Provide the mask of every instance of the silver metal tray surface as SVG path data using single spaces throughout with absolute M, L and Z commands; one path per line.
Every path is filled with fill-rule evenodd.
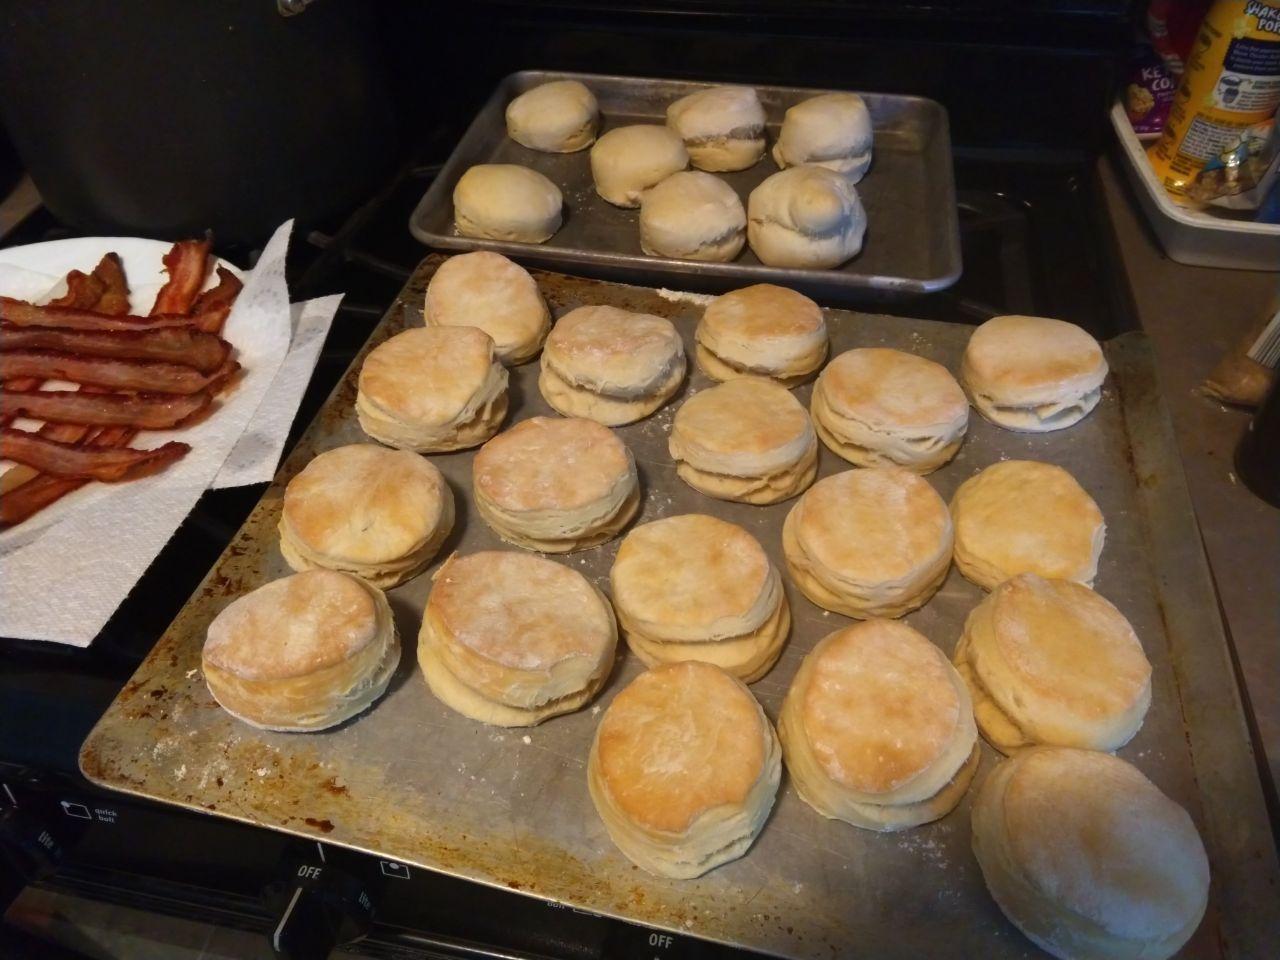
M 410 232 L 429 247 L 456 250 L 492 249 L 521 260 L 559 268 L 567 264 L 587 275 L 669 287 L 677 276 L 682 289 L 721 291 L 753 282 L 778 282 L 820 298 L 888 300 L 948 288 L 961 274 L 959 230 L 946 110 L 935 101 L 909 96 L 862 92 L 874 122 L 875 152 L 871 169 L 857 187 L 869 219 L 862 253 L 834 270 L 786 269 L 762 265 L 748 247 L 731 263 L 706 263 L 647 256 L 639 246 L 638 212 L 609 205 L 594 190 L 587 151 L 555 155 L 526 148 L 506 136 L 505 107 L 518 94 L 553 79 L 579 79 L 596 94 L 602 113 L 602 132 L 634 123 L 665 123 L 665 108 L 679 97 L 714 85 L 709 83 L 526 70 L 505 77 L 482 109 L 410 217 Z M 534 168 L 560 186 L 567 206 L 564 225 L 547 243 L 534 244 L 463 237 L 454 228 L 452 196 L 456 183 L 469 167 L 483 163 L 512 163 Z M 827 90 L 756 86 L 768 119 L 767 141 L 772 146 L 787 107 Z M 746 203 L 750 191 L 778 168 L 769 154 L 749 170 L 720 174 Z
M 304 735 L 264 733 L 234 720 L 213 702 L 200 671 L 200 651 L 209 621 L 233 599 L 289 571 L 278 551 L 276 532 L 284 484 L 318 452 L 364 439 L 352 411 L 360 356 L 211 572 L 89 736 L 79 758 L 85 776 L 104 787 L 345 847 L 594 912 L 790 958 L 1032 957 L 1039 952 L 1005 920 L 986 891 L 970 848 L 969 798 L 940 822 L 886 836 L 823 819 L 801 801 L 785 776 L 774 811 L 747 856 L 690 882 L 656 879 L 633 866 L 613 847 L 589 799 L 583 766 L 600 712 L 642 668 L 626 651 L 595 705 L 528 730 L 487 727 L 455 714 L 431 696 L 416 665 L 415 642 L 431 576 L 425 575 L 389 592 L 404 647 L 401 665 L 386 696 L 362 715 L 328 732 Z M 1280 938 L 1276 855 L 1228 655 L 1166 417 L 1159 403 L 1145 338 L 1129 333 L 1105 345 L 1112 372 L 1097 411 L 1067 431 L 1043 435 L 1008 433 L 975 416 L 957 459 L 928 478 L 945 498 L 983 466 L 1005 458 L 1037 458 L 1067 467 L 1098 501 L 1109 524 L 1096 587 L 1131 619 L 1154 666 L 1152 707 L 1140 734 L 1119 752 L 1191 812 L 1205 839 L 1214 872 L 1210 911 L 1184 956 L 1256 958 L 1273 955 Z M 651 418 L 618 430 L 637 458 L 645 496 L 641 522 L 680 512 L 708 512 L 741 524 L 757 536 L 781 568 L 780 527 L 793 502 L 766 507 L 720 502 L 697 493 L 677 478 L 666 448 L 674 408 L 711 381 L 695 372 L 678 398 Z M 957 368 L 968 327 L 829 309 L 834 352 L 865 344 L 898 347 Z M 690 346 L 701 306 L 646 289 L 540 272 L 534 274 L 556 316 L 584 303 L 604 303 L 671 317 Z M 816 608 L 787 583 L 795 624 L 782 660 L 753 690 L 772 720 L 802 658 L 820 638 L 851 621 Z M 953 569 L 938 595 L 906 620 L 949 653 L 981 592 Z M 459 520 L 441 555 L 504 546 L 475 514 L 470 493 L 471 452 L 432 457 L 451 483 Z M 420 322 L 424 287 L 443 258 L 433 255 L 418 269 L 365 348 Z M 537 363 L 513 369 L 511 421 L 550 412 L 536 389 Z M 617 541 L 561 558 L 606 590 Z M 820 474 L 849 469 L 824 447 Z M 999 758 L 984 744 L 978 787 Z

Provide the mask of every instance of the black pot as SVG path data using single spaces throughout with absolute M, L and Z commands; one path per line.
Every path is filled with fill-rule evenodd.
M 357 0 L 280 3 L 303 10 L 286 16 L 273 0 L 198 0 L 173 4 L 131 0 L 0 0 L 0 113 L 17 150 L 51 212 L 80 231 L 176 238 L 213 230 L 220 241 L 257 244 L 288 216 L 314 223 L 350 208 L 384 180 L 396 156 L 395 124 L 372 4 Z

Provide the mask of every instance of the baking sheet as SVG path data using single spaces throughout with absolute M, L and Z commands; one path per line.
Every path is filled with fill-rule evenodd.
M 786 957 L 1037 957 L 1038 951 L 1005 920 L 986 892 L 969 846 L 969 798 L 941 821 L 902 833 L 878 835 L 819 817 L 800 800 L 785 776 L 773 814 L 747 856 L 694 881 L 659 880 L 636 869 L 612 846 L 588 798 L 583 767 L 599 712 L 642 667 L 626 653 L 594 706 L 525 731 L 486 727 L 451 712 L 429 694 L 416 666 L 415 640 L 430 581 L 425 575 L 390 592 L 405 650 L 388 695 L 368 712 L 330 732 L 308 735 L 265 734 L 231 719 L 213 703 L 200 674 L 200 648 L 209 621 L 234 598 L 289 571 L 278 552 L 275 531 L 284 483 L 321 450 L 364 439 L 353 414 L 357 361 L 206 580 L 90 735 L 80 755 L 83 773 L 104 787 L 333 843 L 575 907 Z M 1130 618 L 1153 664 L 1153 702 L 1146 724 L 1121 753 L 1193 814 L 1206 839 L 1215 876 L 1211 910 L 1184 955 L 1255 957 L 1278 941 L 1275 854 L 1261 801 L 1221 635 L 1200 624 L 1192 637 L 1162 622 L 1167 593 L 1196 608 L 1201 573 L 1184 557 L 1171 569 L 1165 555 L 1196 544 L 1176 508 L 1179 473 L 1160 452 L 1169 441 L 1159 429 L 1132 421 L 1154 397 L 1143 338 L 1131 334 L 1106 345 L 1114 370 L 1097 411 L 1067 432 L 1028 436 L 1000 430 L 975 416 L 957 459 L 928 478 L 945 498 L 975 471 L 1002 458 L 1033 458 L 1060 464 L 1072 472 L 1100 504 L 1109 526 L 1095 586 Z M 781 521 L 794 502 L 759 508 L 707 499 L 679 481 L 665 449 L 673 411 L 682 398 L 711 384 L 696 371 L 676 401 L 645 421 L 618 430 L 636 455 L 645 494 L 642 521 L 691 510 L 713 513 L 750 529 L 779 565 Z M 970 329 L 949 324 L 829 310 L 834 351 L 869 345 L 893 345 L 956 368 Z M 534 273 L 556 316 L 584 303 L 604 303 L 669 316 L 691 344 L 700 305 L 656 291 L 546 273 Z M 824 635 L 852 621 L 814 606 L 787 582 L 795 626 L 782 660 L 752 688 L 772 720 L 803 655 Z M 934 600 L 905 619 L 949 653 L 981 592 L 953 570 Z M 448 478 L 458 502 L 458 525 L 441 553 L 505 547 L 476 516 L 469 497 L 471 452 L 432 457 Z M 442 257 L 425 260 L 370 341 L 370 347 L 420 319 L 423 290 Z M 536 390 L 537 363 L 512 371 L 512 420 L 550 412 Z M 617 541 L 562 559 L 605 588 Z M 1160 509 L 1163 550 L 1154 554 L 1147 518 Z M 820 475 L 849 468 L 823 447 Z M 1179 676 L 1198 691 L 1198 702 L 1179 698 Z M 997 758 L 984 744 L 979 784 Z
M 946 109 L 926 98 L 861 92 L 871 114 L 876 137 L 872 167 L 857 187 L 869 219 L 863 252 L 835 270 L 802 270 L 763 266 L 748 247 L 732 263 L 707 263 L 646 256 L 639 246 L 638 210 L 625 210 L 608 204 L 595 193 L 586 150 L 570 154 L 552 154 L 525 148 L 506 136 L 505 107 L 518 94 L 553 79 L 579 79 L 593 90 L 601 106 L 603 132 L 633 123 L 665 123 L 666 105 L 685 95 L 714 85 L 710 83 L 527 70 L 507 76 L 486 103 L 410 217 L 410 231 L 427 246 L 455 250 L 490 249 L 533 263 L 569 265 L 588 275 L 658 285 L 679 282 L 680 288 L 721 291 L 752 282 L 781 283 L 837 303 L 853 298 L 893 299 L 948 288 L 961 274 L 959 232 Z M 514 163 L 538 170 L 562 188 L 566 206 L 565 225 L 545 244 L 533 244 L 463 237 L 454 229 L 452 195 L 456 183 L 470 166 L 481 163 Z M 756 86 L 768 118 L 767 138 L 771 150 L 787 107 L 826 90 Z M 750 191 L 778 168 L 769 154 L 746 171 L 719 173 L 746 203 Z

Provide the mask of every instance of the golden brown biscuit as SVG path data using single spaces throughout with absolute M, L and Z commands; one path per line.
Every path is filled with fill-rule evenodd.
M 590 795 L 613 841 L 628 858 L 651 874 L 678 879 L 693 878 L 744 854 L 767 819 L 780 781 L 781 764 L 777 737 L 757 702 L 742 683 L 710 664 L 692 661 L 655 667 L 640 676 L 615 697 L 599 723 L 589 756 L 587 776 Z
M 610 576 L 613 598 L 621 627 L 630 647 L 648 664 L 692 658 L 708 660 L 750 683 L 764 675 L 778 659 L 790 626 L 790 616 L 780 577 L 757 540 L 740 527 L 707 515 L 689 514 L 668 517 L 636 527 L 622 540 Z
M 976 730 L 967 688 L 943 653 L 911 627 L 895 621 L 870 620 L 826 636 L 805 659 L 788 692 L 780 715 L 779 730 L 787 765 L 802 799 L 824 816 L 876 831 L 898 830 L 937 819 L 956 807 L 977 767 Z
M 643 419 L 664 405 L 678 390 L 685 376 L 686 364 L 682 340 L 671 322 L 661 317 L 627 311 L 607 306 L 587 306 L 574 309 L 559 319 L 547 339 L 541 361 L 539 388 L 545 400 L 557 411 L 568 417 L 583 417 L 612 427 Z
M 812 377 L 821 367 L 828 351 L 828 337 L 822 311 L 811 299 L 793 290 L 770 284 L 757 284 L 733 291 L 716 298 L 707 306 L 696 330 L 698 366 L 711 378 L 722 381 L 748 375 L 769 377 L 787 387 L 796 386 Z
M 1005 753 L 1034 743 L 1113 751 L 1128 742 L 1140 727 L 1151 700 L 1151 667 L 1130 624 L 1114 606 L 1085 586 L 1068 580 L 1046 580 L 1034 574 L 1022 574 L 1004 581 L 970 613 L 954 656 L 956 667 L 969 685 L 979 726 L 987 740 Z
M 615 536 L 638 512 L 640 500 L 637 474 L 633 454 L 611 430 L 591 420 L 533 417 L 494 437 L 477 453 L 473 466 L 473 486 L 477 510 L 495 532 L 507 541 L 544 552 L 563 553 L 598 545 Z
M 551 314 L 532 276 L 522 267 L 500 254 L 487 251 L 476 251 L 451 257 L 439 266 L 427 287 L 424 304 L 424 319 L 427 326 L 468 326 L 480 328 L 494 340 L 496 356 L 506 365 L 516 365 L 530 360 L 538 353 L 551 325 Z
M 486 551 L 450 559 L 435 574 L 419 637 L 418 658 L 429 688 L 442 702 L 463 715 L 486 723 L 504 726 L 530 726 L 557 715 L 577 710 L 591 700 L 603 685 L 612 667 L 616 645 L 616 625 L 608 602 L 578 571 L 546 559 L 516 552 Z
M 1019 573 L 1034 573 L 1046 578 L 1074 580 L 1091 586 L 1105 539 L 1105 524 L 1098 506 L 1066 469 L 1037 461 L 1006 460 L 993 464 L 960 485 L 950 504 L 955 527 L 955 558 L 962 575 L 988 590 Z
M 443 452 L 477 446 L 496 433 L 507 412 L 507 372 L 496 358 L 492 338 L 475 327 L 431 327 L 407 330 L 384 341 L 368 354 L 359 373 L 356 408 L 359 421 L 366 434 L 390 446 L 418 452 Z
M 923 475 L 931 472 L 950 460 L 959 449 L 968 424 L 968 401 L 956 380 L 943 365 L 897 350 L 881 348 L 860 348 L 844 352 L 830 362 L 815 383 L 811 406 L 815 428 L 827 447 L 846 460 L 860 466 L 897 465 Z
M 1033 747 L 999 764 L 978 790 L 972 809 L 973 849 L 992 897 L 1010 920 L 1038 946 L 1063 960 L 1088 957 L 1103 960 L 1164 960 L 1178 952 L 1196 930 L 1206 910 L 1210 876 L 1205 850 L 1189 814 L 1131 765 L 1105 753 L 1056 747 Z
M 857 618 L 898 617 L 923 605 L 939 589 L 950 565 L 953 540 L 952 523 L 945 504 L 926 480 L 898 467 L 872 467 L 831 475 L 812 486 L 789 512 L 783 527 L 783 550 L 794 582 L 811 601 L 822 607 Z
M 1022 316 L 999 316 L 985 322 L 973 332 L 962 359 L 961 378 L 976 408 L 990 421 L 1009 429 L 1030 432 L 1045 432 L 1066 428 L 1084 418 L 1099 402 L 1108 367 L 1099 343 L 1079 326 L 1050 318 Z
M 765 378 L 749 377 L 727 381 L 688 398 L 674 416 L 668 447 L 681 479 L 699 491 L 715 498 L 757 504 L 776 503 L 796 495 L 811 485 L 817 473 L 817 438 L 807 412 L 785 387 Z
M 454 526 L 453 496 L 438 469 L 419 455 L 368 444 L 353 444 L 324 452 L 315 458 L 289 482 L 285 490 L 279 526 L 281 552 L 291 567 L 298 571 L 320 567 L 354 574 L 385 590 L 417 575 L 429 564 Z
M 399 662 L 400 646 L 390 609 L 383 592 L 354 576 L 330 570 L 310 570 L 272 581 L 230 603 L 210 624 L 202 653 L 202 671 L 211 694 L 228 713 L 253 726 L 276 731 L 314 731 L 334 726 L 363 711 L 383 694 Z

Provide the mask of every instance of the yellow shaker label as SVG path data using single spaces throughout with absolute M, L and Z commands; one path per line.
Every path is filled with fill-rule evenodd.
M 1218 0 L 1208 13 L 1191 52 L 1181 85 L 1174 101 L 1164 133 L 1148 153 L 1152 163 L 1166 190 L 1177 200 L 1185 202 L 1197 176 L 1206 166 L 1246 149 L 1256 134 L 1249 129 L 1273 116 L 1280 105 L 1280 5 L 1259 0 Z

